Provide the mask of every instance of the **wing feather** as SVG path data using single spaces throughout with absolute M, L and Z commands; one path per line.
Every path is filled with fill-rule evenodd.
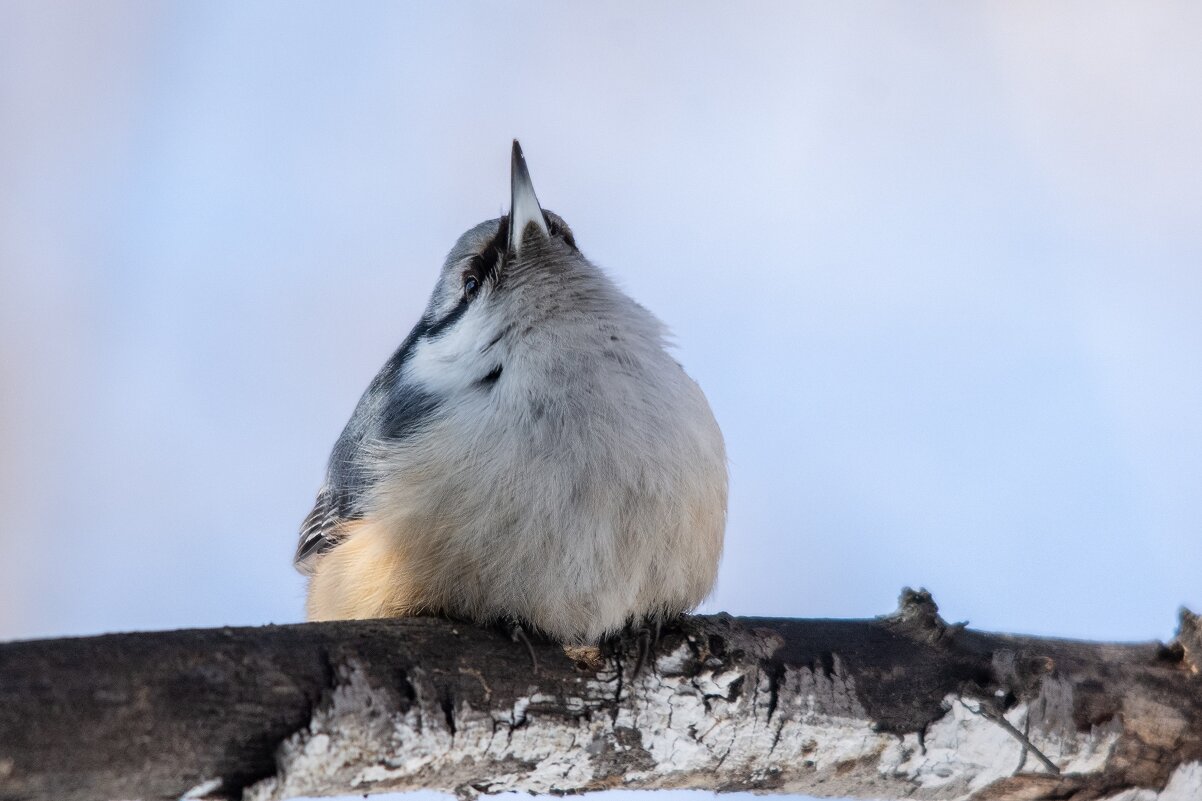
M 362 501 L 370 492 L 376 470 L 375 446 L 381 443 L 399 442 L 412 436 L 439 409 L 440 403 L 436 397 L 418 388 L 400 385 L 399 378 L 403 367 L 421 338 L 433 335 L 455 322 L 462 314 L 465 307 L 459 306 L 437 321 L 424 317 L 376 376 L 362 396 L 334 447 L 327 470 L 326 483 L 319 492 L 312 510 L 301 524 L 294 565 L 302 574 L 311 575 L 319 558 L 349 537 L 349 523 L 360 518 Z
M 336 493 L 327 487 L 323 487 L 318 494 L 313 508 L 301 524 L 298 544 L 294 559 L 294 566 L 303 574 L 312 574 L 315 563 L 320 556 L 340 543 L 344 537 L 342 531 L 345 520 L 342 514 Z

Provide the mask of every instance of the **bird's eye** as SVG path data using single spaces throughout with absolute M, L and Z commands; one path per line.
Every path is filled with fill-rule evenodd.
M 480 281 L 478 277 L 472 274 L 470 274 L 464 277 L 463 286 L 464 297 L 469 300 L 477 293 L 480 287 Z

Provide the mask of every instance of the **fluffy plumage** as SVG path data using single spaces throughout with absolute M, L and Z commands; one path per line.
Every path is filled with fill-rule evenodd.
M 538 206 L 515 143 L 514 208 L 529 218 L 531 201 L 541 219 L 520 219 L 511 241 L 509 216 L 482 223 L 464 234 L 451 250 L 422 319 L 367 389 L 332 453 L 325 485 L 302 529 L 296 564 L 311 576 L 308 609 L 311 620 L 441 612 L 482 622 L 509 619 L 529 625 L 566 643 L 592 643 L 632 621 L 673 616 L 696 606 L 712 588 L 724 535 L 727 481 L 723 439 L 701 390 L 666 351 L 663 326 L 581 254 L 566 223 Z

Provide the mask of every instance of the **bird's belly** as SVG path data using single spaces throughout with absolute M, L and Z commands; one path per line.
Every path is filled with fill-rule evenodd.
M 320 561 L 310 583 L 307 614 L 310 620 L 355 619 L 445 613 L 486 623 L 507 619 L 529 624 L 565 642 L 593 642 L 631 621 L 679 614 L 695 606 L 710 589 L 717 557 L 716 548 L 700 548 L 713 554 L 698 560 L 698 551 L 673 547 L 680 531 L 620 532 L 572 527 L 541 531 L 529 525 L 492 533 L 490 546 L 479 543 L 474 531 L 442 529 L 440 543 L 412 524 L 399 529 L 378 520 L 356 522 L 347 539 Z
M 400 475 L 379 485 L 375 512 L 319 562 L 310 586 L 309 615 L 312 620 L 444 613 L 484 623 L 508 619 L 531 625 L 564 642 L 594 642 L 631 621 L 678 614 L 692 609 L 708 594 L 715 578 L 725 520 L 725 466 L 717 462 L 678 472 L 677 482 L 653 488 L 632 478 L 613 480 L 621 471 L 581 463 L 553 466 L 527 463 L 492 472 L 475 463 L 474 470 L 445 471 L 429 468 Z M 499 460 L 481 460 L 487 466 L 502 464 Z

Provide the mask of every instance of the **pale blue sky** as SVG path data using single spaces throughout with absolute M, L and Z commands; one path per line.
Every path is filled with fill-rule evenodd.
M 948 617 L 985 628 L 1095 638 L 1170 637 L 1178 604 L 1202 608 L 1202 10 L 1196 3 L 619 5 L 116 3 L 88 6 L 8 2 L 0 7 L 0 496 L 0 639 L 135 629 L 299 621 L 304 586 L 289 564 L 297 525 L 309 508 L 329 448 L 366 383 L 417 318 L 446 251 L 461 231 L 504 210 L 510 138 L 521 137 L 541 200 L 571 223 L 583 250 L 674 329 L 680 359 L 706 390 L 728 440 L 732 480 L 727 553 L 709 609 L 760 615 L 865 616 L 888 612 L 903 584 L 930 587 Z

